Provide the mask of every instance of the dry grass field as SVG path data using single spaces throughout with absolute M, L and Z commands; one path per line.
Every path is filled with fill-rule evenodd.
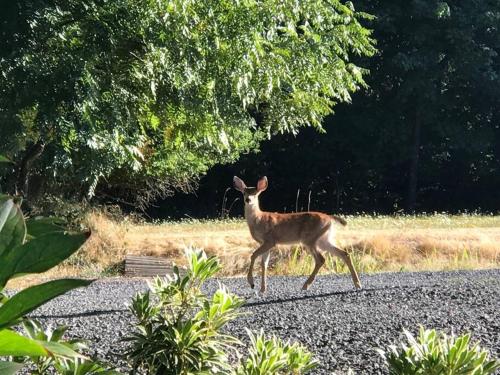
M 338 227 L 337 241 L 340 246 L 352 252 L 355 265 L 360 272 L 467 269 L 500 268 L 500 216 L 460 215 L 455 216 L 434 214 L 418 216 L 353 216 L 343 217 L 349 222 L 346 227 Z M 138 222 L 127 218 L 117 221 L 97 212 L 87 216 L 85 223 L 92 231 L 92 236 L 81 250 L 61 266 L 45 274 L 44 278 L 67 276 L 99 276 L 116 274 L 126 254 L 168 257 L 177 264 L 182 265 L 184 249 L 190 246 L 204 249 L 208 254 L 219 256 L 223 265 L 223 276 L 241 275 L 245 272 L 251 253 L 256 247 L 243 220 L 217 220 L 172 222 L 151 224 Z M 272 252 L 270 274 L 306 274 L 312 270 L 313 262 L 307 252 L 299 247 L 277 249 Z M 339 260 L 328 257 L 322 272 L 347 272 L 346 267 Z M 22 284 L 33 282 L 27 277 Z
M 352 252 L 360 272 L 411 270 L 435 270 L 492 268 L 500 266 L 500 216 L 462 215 L 454 216 L 435 214 L 423 216 L 356 216 L 346 217 L 349 225 L 338 228 L 337 240 L 340 246 Z M 91 239 L 78 257 L 83 263 L 103 269 L 121 261 L 126 254 L 169 257 L 178 264 L 183 264 L 183 250 L 189 246 L 202 248 L 209 254 L 218 256 L 222 261 L 224 275 L 238 275 L 245 271 L 251 253 L 256 246 L 243 220 L 169 222 L 157 224 L 134 223 L 127 220 L 114 222 L 98 212 L 87 217 L 87 222 L 93 233 Z M 278 248 L 272 255 L 272 272 L 283 274 L 306 274 L 312 266 L 312 258 L 300 248 Z M 334 259 L 330 259 L 324 271 L 344 272 L 344 266 Z

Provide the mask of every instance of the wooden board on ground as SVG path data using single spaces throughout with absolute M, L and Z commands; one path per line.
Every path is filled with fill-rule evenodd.
M 126 256 L 125 261 L 125 276 L 132 276 L 130 277 L 139 276 L 147 277 L 160 276 L 164 276 L 167 274 L 173 275 L 173 266 L 171 260 L 164 258 L 148 256 Z

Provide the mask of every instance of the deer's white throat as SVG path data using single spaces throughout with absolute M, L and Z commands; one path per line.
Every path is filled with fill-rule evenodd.
M 254 200 L 249 203 L 245 203 L 245 217 L 247 221 L 254 221 L 258 217 L 261 212 L 260 207 L 259 209 L 259 204 L 258 200 Z

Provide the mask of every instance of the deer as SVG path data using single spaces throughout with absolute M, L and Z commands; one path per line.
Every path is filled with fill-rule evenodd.
M 251 254 L 249 269 L 247 276 L 247 280 L 251 288 L 254 289 L 253 271 L 256 260 L 261 256 L 261 284 L 260 291 L 263 295 L 267 289 L 267 270 L 270 257 L 270 251 L 277 245 L 284 245 L 300 244 L 306 247 L 316 262 L 313 270 L 301 289 L 306 291 L 314 281 L 319 270 L 325 264 L 325 259 L 320 250 L 325 251 L 342 259 L 349 269 L 355 288 L 360 289 L 361 284 L 348 252 L 336 246 L 334 241 L 336 229 L 334 224 L 347 225 L 346 221 L 340 217 L 332 216 L 319 212 L 278 213 L 262 211 L 259 205 L 259 195 L 267 189 L 268 181 L 266 176 L 259 179 L 256 187 L 247 187 L 243 180 L 234 175 L 233 182 L 234 188 L 242 193 L 244 198 L 244 213 L 252 238 L 261 245 Z

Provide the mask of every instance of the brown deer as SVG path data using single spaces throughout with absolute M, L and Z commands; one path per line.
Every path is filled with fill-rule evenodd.
M 362 288 L 358 276 L 350 258 L 349 253 L 335 246 L 334 242 L 335 228 L 333 222 L 347 225 L 344 219 L 318 212 L 276 213 L 262 211 L 259 206 L 259 194 L 267 189 L 268 183 L 267 177 L 262 177 L 258 182 L 256 187 L 247 187 L 243 180 L 235 176 L 233 180 L 235 189 L 243 193 L 245 205 L 245 216 L 251 235 L 261 245 L 252 253 L 247 279 L 252 289 L 254 288 L 253 269 L 256 259 L 261 255 L 262 269 L 261 293 L 266 292 L 266 275 L 271 249 L 277 244 L 302 244 L 310 251 L 314 258 L 315 264 L 313 271 L 303 286 L 302 290 L 307 290 L 314 280 L 319 270 L 326 261 L 319 249 L 326 251 L 341 258 L 349 268 L 355 287 Z

